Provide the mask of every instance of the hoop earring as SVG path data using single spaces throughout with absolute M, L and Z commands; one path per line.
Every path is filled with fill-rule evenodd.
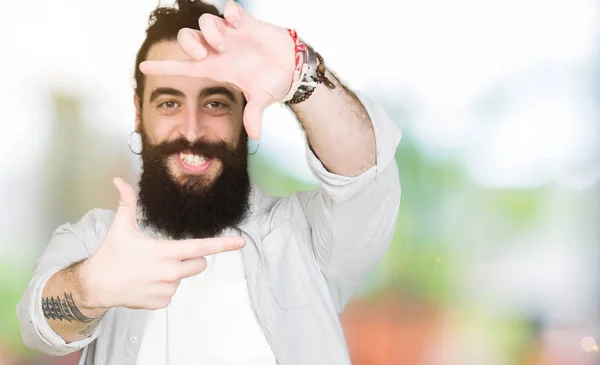
M 253 153 L 249 153 L 250 157 L 251 156 L 255 155 L 258 151 L 260 146 L 260 143 L 258 143 L 256 148 L 254 152 Z
M 132 137 L 136 132 L 135 130 L 130 133 L 128 141 L 128 146 L 131 152 L 136 155 L 141 155 L 141 151 L 137 152 L 132 148 Z

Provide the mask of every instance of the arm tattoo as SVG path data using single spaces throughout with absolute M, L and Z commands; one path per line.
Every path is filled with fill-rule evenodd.
M 69 322 L 76 321 L 87 323 L 94 322 L 97 318 L 90 318 L 81 313 L 74 301 L 71 293 L 64 292 L 64 298 L 58 297 L 42 298 L 42 307 L 44 316 L 48 319 L 58 320 L 62 321 L 65 320 Z

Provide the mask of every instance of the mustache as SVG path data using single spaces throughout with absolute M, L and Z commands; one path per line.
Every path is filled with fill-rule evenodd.
M 183 138 L 172 141 L 167 141 L 154 145 L 145 142 L 142 151 L 143 154 L 159 157 L 166 157 L 173 154 L 178 154 L 182 152 L 201 155 L 209 159 L 217 158 L 227 165 L 236 166 L 245 160 L 247 153 L 247 149 L 241 140 L 237 148 L 232 147 L 223 141 L 211 142 L 203 140 L 198 140 L 191 142 Z

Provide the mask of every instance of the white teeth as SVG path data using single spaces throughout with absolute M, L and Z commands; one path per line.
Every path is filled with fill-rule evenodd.
M 203 156 L 188 154 L 182 152 L 181 154 L 180 152 L 180 159 L 188 164 L 195 166 L 199 166 L 205 163 L 207 159 Z

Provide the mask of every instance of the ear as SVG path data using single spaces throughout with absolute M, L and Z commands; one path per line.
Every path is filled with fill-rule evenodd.
M 136 111 L 135 126 L 135 130 L 138 134 L 140 132 L 141 120 L 141 102 L 139 97 L 134 92 L 134 104 Z

